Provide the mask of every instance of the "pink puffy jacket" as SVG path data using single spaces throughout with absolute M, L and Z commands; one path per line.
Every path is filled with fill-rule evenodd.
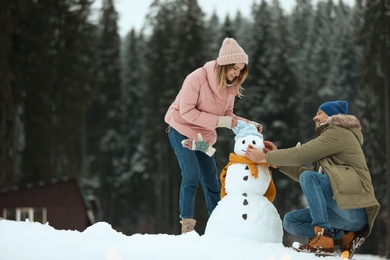
M 217 88 L 217 78 L 215 69 L 217 65 L 215 60 L 206 63 L 202 68 L 199 68 L 188 75 L 184 81 L 181 89 L 165 115 L 165 122 L 175 129 L 183 135 L 193 139 L 198 140 L 197 134 L 201 133 L 205 141 L 211 145 L 215 144 L 217 137 L 216 129 L 217 121 L 219 116 L 235 116 L 233 113 L 234 101 L 238 93 L 236 87 L 234 86 L 219 90 Z

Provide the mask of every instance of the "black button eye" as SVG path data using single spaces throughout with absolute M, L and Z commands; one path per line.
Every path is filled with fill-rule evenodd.
M 253 145 L 256 145 L 256 141 L 254 139 L 252 142 Z
M 242 140 L 242 144 L 245 144 L 245 140 Z

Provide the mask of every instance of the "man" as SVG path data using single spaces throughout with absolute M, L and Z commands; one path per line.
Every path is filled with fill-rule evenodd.
M 287 149 L 279 149 L 272 143 L 265 140 L 266 148 L 263 152 L 251 148 L 247 150 L 246 157 L 255 162 L 266 161 L 269 166 L 278 166 L 280 171 L 299 182 L 309 207 L 287 213 L 284 218 L 283 225 L 288 232 L 298 236 L 310 238 L 308 244 L 301 244 L 295 248 L 297 251 L 313 253 L 317 255 L 333 255 L 335 241 L 339 242 L 343 258 L 352 258 L 356 248 L 360 246 L 370 233 L 380 206 L 375 196 L 371 178 L 361 146 L 363 142 L 363 137 L 359 120 L 355 116 L 348 115 L 348 103 L 344 101 L 329 101 L 320 106 L 314 119 L 316 138 L 302 145 Z M 307 163 L 312 163 L 312 167 L 305 167 Z

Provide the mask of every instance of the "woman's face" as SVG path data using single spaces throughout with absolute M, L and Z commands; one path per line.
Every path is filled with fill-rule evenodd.
M 244 68 L 246 64 L 244 63 L 235 63 L 234 66 L 227 70 L 226 77 L 228 82 L 233 82 L 235 78 L 239 76 L 243 68 Z

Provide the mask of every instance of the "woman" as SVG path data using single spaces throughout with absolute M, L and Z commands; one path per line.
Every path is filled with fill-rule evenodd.
M 179 204 L 182 229 L 182 234 L 192 231 L 196 222 L 193 217 L 195 195 L 199 180 L 203 187 L 208 213 L 211 214 L 220 199 L 219 192 L 219 181 L 216 170 L 216 164 L 212 155 L 215 150 L 211 147 L 216 141 L 217 136 L 216 127 L 232 128 L 236 126 L 238 119 L 248 121 L 233 114 L 234 101 L 236 96 L 241 97 L 243 89 L 241 85 L 248 75 L 248 56 L 233 38 L 226 38 L 223 42 L 217 60 L 209 61 L 202 67 L 195 70 L 187 76 L 178 95 L 169 108 L 165 116 L 165 122 L 169 124 L 167 130 L 171 145 L 177 157 L 181 171 L 182 178 Z M 185 148 L 183 143 L 189 139 L 194 140 L 194 146 Z M 260 131 L 262 126 L 257 124 Z

